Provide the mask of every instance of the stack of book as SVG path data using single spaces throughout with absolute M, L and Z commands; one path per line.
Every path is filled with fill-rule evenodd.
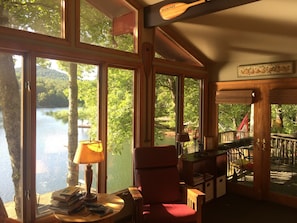
M 78 187 L 71 186 L 63 189 L 52 192 L 50 209 L 53 211 L 58 214 L 71 214 L 77 212 L 83 208 L 84 208 L 84 204 L 83 195 Z

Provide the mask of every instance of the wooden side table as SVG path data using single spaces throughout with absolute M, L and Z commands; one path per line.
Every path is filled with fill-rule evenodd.
M 79 212 L 70 215 L 58 214 L 54 214 L 55 217 L 62 222 L 85 222 L 83 223 L 90 222 L 111 223 L 115 222 L 114 221 L 114 216 L 121 211 L 124 206 L 124 200 L 118 196 L 111 194 L 100 193 L 98 194 L 97 195 L 97 203 L 105 206 L 110 208 L 114 211 L 113 212 L 104 216 L 100 216 L 99 214 L 93 213 L 92 213 L 85 208 Z

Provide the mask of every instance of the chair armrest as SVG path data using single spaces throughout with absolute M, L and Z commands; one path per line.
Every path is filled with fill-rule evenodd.
M 202 207 L 204 199 L 205 193 L 197 189 L 189 188 L 187 190 L 187 205 L 193 209 L 198 213 L 198 222 L 202 222 Z
M 193 189 L 189 188 L 187 190 L 187 205 L 194 209 L 196 211 L 198 211 L 199 207 L 199 205 L 202 206 L 205 193 L 197 189 Z
M 143 199 L 142 195 L 138 189 L 136 188 L 138 187 L 128 187 L 129 191 L 132 197 L 134 202 L 133 207 L 134 205 L 133 222 L 138 223 L 144 222 L 143 221 Z

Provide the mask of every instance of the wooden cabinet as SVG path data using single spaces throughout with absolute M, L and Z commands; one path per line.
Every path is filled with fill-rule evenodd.
M 205 200 L 206 202 L 211 200 L 216 197 L 220 197 L 226 193 L 226 184 L 227 162 L 227 156 L 226 151 L 216 150 L 210 150 L 200 153 L 196 153 L 186 154 L 181 157 L 182 164 L 181 171 L 181 178 L 189 185 L 203 191 L 206 193 Z

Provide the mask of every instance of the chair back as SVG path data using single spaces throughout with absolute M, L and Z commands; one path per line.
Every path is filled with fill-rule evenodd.
M 177 166 L 178 159 L 177 158 L 177 153 L 176 149 L 174 145 L 170 145 L 166 146 L 140 147 L 134 149 L 134 161 L 135 183 L 137 187 L 141 190 L 143 196 L 143 200 L 144 204 L 161 203 L 166 203 L 179 202 L 182 198 L 179 182 L 179 174 Z

